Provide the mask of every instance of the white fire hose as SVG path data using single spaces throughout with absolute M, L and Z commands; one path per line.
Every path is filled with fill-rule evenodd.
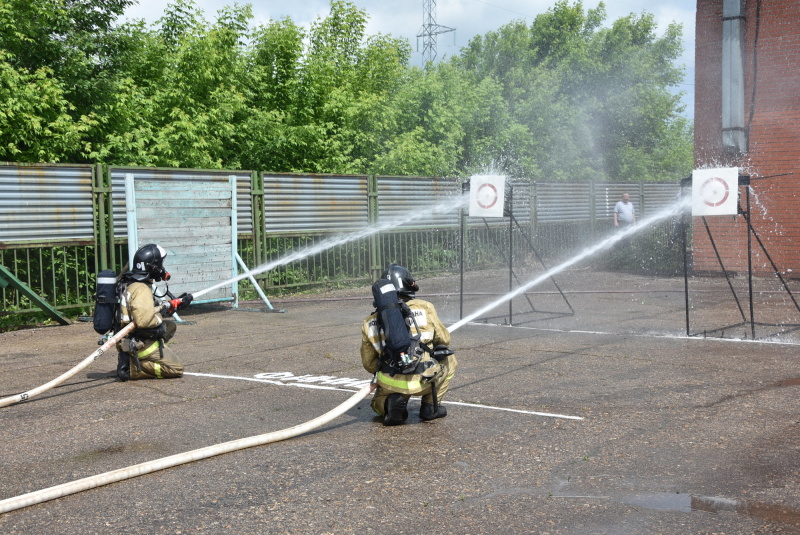
M 70 370 L 60 376 L 45 384 L 26 392 L 0 399 L 0 407 L 3 407 L 27 400 L 34 396 L 46 391 L 66 381 L 88 366 L 101 355 L 116 344 L 116 342 L 132 331 L 135 327 L 135 323 L 130 323 L 116 334 L 110 338 L 99 348 Z
M 373 391 L 374 385 L 370 384 L 364 387 L 343 403 L 326 413 L 312 420 L 290 428 L 260 435 L 239 439 L 178 454 L 85 478 L 0 501 L 0 514 L 112 483 L 183 464 L 242 449 L 258 446 L 291 438 L 315 429 L 343 414 L 356 405 Z

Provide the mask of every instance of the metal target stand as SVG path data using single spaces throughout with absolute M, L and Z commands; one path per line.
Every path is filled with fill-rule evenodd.
M 531 238 L 519 223 L 513 213 L 513 185 L 506 183 L 503 211 L 503 217 L 508 219 L 508 255 L 501 245 L 497 243 L 497 249 L 508 266 L 508 284 L 509 292 L 514 291 L 514 280 L 518 285 L 522 285 L 513 265 L 514 254 L 513 233 L 515 226 L 527 243 L 529 252 L 533 254 L 547 273 L 549 269 L 535 247 Z M 460 287 L 459 320 L 464 318 L 464 287 L 466 256 L 466 240 L 468 211 L 463 207 L 461 211 L 460 230 Z M 522 294 L 530 307 L 530 311 L 521 312 L 524 314 L 533 313 L 550 315 L 546 319 L 569 316 L 574 316 L 574 309 L 553 276 L 549 277 L 570 311 L 568 312 L 538 310 L 527 292 Z M 514 325 L 513 318 L 513 298 L 508 301 L 508 315 L 486 316 L 480 319 L 485 321 L 508 317 L 507 324 Z M 470 189 L 470 179 L 462 183 L 462 194 L 467 194 Z M 487 219 L 483 216 L 482 220 L 486 228 L 490 229 Z
M 749 319 L 733 286 L 729 272 L 725 267 L 705 215 L 700 217 L 702 221 L 715 255 L 740 314 L 742 321 L 734 324 L 703 331 L 703 336 L 713 333 L 719 332 L 724 335 L 724 331 L 749 325 L 751 338 L 756 339 L 755 326 L 788 327 L 794 327 L 794 330 L 800 329 L 800 324 L 780 324 L 759 322 L 755 322 L 753 291 L 752 241 L 754 237 L 771 266 L 774 274 L 779 280 L 798 312 L 800 312 L 800 306 L 792 292 L 753 225 L 751 219 L 750 187 L 751 176 L 739 174 L 738 179 L 738 187 L 745 186 L 745 208 L 737 200 L 737 215 L 742 215 L 747 225 L 748 295 L 748 307 Z M 701 333 L 691 334 L 690 319 L 689 291 L 687 231 L 691 214 L 688 210 L 683 213 L 681 222 L 684 272 L 686 336 L 697 336 Z M 690 188 L 692 177 L 690 176 L 681 180 L 681 196 L 687 195 L 687 184 Z

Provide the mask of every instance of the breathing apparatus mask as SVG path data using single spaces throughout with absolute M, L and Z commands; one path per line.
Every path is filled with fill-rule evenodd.
M 171 276 L 162 265 L 167 255 L 167 251 L 160 246 L 155 244 L 148 244 L 138 249 L 133 258 L 133 265 L 130 273 L 130 277 L 137 281 L 142 282 L 149 280 L 157 282 L 170 280 Z

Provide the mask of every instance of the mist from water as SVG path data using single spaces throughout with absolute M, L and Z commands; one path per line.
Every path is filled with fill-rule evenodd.
M 448 332 L 453 332 L 464 325 L 528 290 L 573 265 L 581 261 L 650 226 L 657 222 L 677 214 L 691 206 L 691 197 L 686 196 L 653 215 L 638 221 L 636 225 L 629 226 L 617 232 L 611 236 L 583 250 L 576 255 L 525 284 L 506 294 L 455 323 L 448 328 Z

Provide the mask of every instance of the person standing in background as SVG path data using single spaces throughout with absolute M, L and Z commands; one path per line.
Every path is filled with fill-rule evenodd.
M 613 213 L 614 217 L 614 224 L 616 228 L 623 227 L 623 228 L 636 223 L 636 215 L 635 208 L 629 199 L 629 195 L 626 191 L 622 196 L 621 200 L 616 203 Z

